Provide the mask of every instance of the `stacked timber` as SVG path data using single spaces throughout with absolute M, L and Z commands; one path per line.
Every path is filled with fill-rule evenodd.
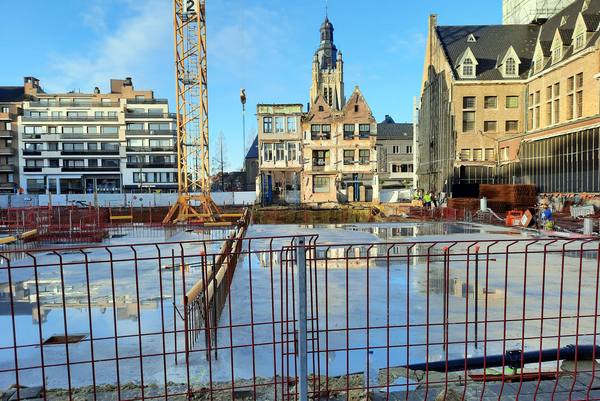
M 475 211 L 479 210 L 480 206 L 480 200 L 475 198 L 449 198 L 448 201 L 448 207 L 451 208 L 460 210 Z
M 480 197 L 486 197 L 488 200 L 488 205 L 492 210 L 497 211 L 490 205 L 490 201 L 494 202 L 497 201 L 505 203 L 505 211 L 514 210 L 518 210 L 523 211 L 535 207 L 537 200 L 537 195 L 535 187 L 535 184 L 521 184 L 517 185 L 503 184 L 481 184 L 479 187 Z

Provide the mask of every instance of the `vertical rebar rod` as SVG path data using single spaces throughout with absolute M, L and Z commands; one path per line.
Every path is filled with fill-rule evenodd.
M 305 237 L 298 237 L 296 242 L 297 248 L 298 285 L 298 306 L 299 304 L 298 321 L 299 340 L 298 349 L 298 357 L 299 395 L 299 400 L 308 400 L 307 387 L 307 307 L 306 266 L 305 243 Z

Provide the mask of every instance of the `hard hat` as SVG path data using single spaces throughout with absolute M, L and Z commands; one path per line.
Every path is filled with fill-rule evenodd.
M 542 204 L 541 206 L 542 208 L 546 208 L 549 206 L 545 204 Z

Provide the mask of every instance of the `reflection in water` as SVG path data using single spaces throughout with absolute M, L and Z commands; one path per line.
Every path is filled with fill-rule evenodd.
M 112 297 L 93 295 L 100 286 L 99 284 L 90 284 L 89 288 L 90 298 L 89 304 L 86 285 L 74 286 L 65 285 L 65 304 L 63 305 L 63 296 L 61 283 L 59 279 L 38 279 L 37 284 L 40 293 L 36 293 L 36 279 L 31 279 L 13 284 L 12 288 L 14 315 L 31 316 L 33 323 L 46 322 L 49 314 L 52 310 L 75 309 L 79 310 L 98 309 L 103 315 L 107 308 L 116 308 L 117 320 L 128 320 L 137 321 L 138 305 L 133 295 L 129 294 L 115 296 L 114 304 Z M 0 283 L 0 316 L 10 316 L 12 312 L 10 299 L 11 291 L 9 283 Z M 157 309 L 160 298 L 142 299 L 139 304 L 139 310 L 152 310 Z M 170 299 L 171 295 L 164 295 L 163 299 Z

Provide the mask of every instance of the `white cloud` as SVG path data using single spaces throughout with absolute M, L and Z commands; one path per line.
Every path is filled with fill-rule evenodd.
M 128 1 L 119 3 L 118 12 L 106 15 L 102 12 L 98 17 L 119 18 L 114 24 L 117 28 L 107 34 L 107 29 L 101 30 L 106 33 L 86 45 L 90 48 L 85 54 L 50 53 L 50 65 L 57 71 L 55 76 L 49 78 L 49 90 L 60 92 L 71 89 L 75 86 L 82 85 L 94 86 L 101 85 L 108 87 L 110 78 L 124 78 L 128 76 L 135 77 L 150 73 L 158 58 L 173 57 L 172 5 L 168 2 L 157 0 L 146 0 L 142 8 L 138 2 Z M 99 7 L 97 3 L 90 5 L 83 19 L 83 25 L 96 33 L 100 33 L 100 28 L 90 28 L 89 19 Z M 104 21 L 100 18 L 98 27 L 103 27 Z
M 405 51 L 407 56 L 411 56 L 420 55 L 423 51 L 424 46 L 426 45 L 427 39 L 422 33 L 414 33 L 409 35 L 407 39 L 400 38 L 394 34 L 390 35 L 390 39 L 391 47 L 389 47 L 388 51 L 393 53 Z

